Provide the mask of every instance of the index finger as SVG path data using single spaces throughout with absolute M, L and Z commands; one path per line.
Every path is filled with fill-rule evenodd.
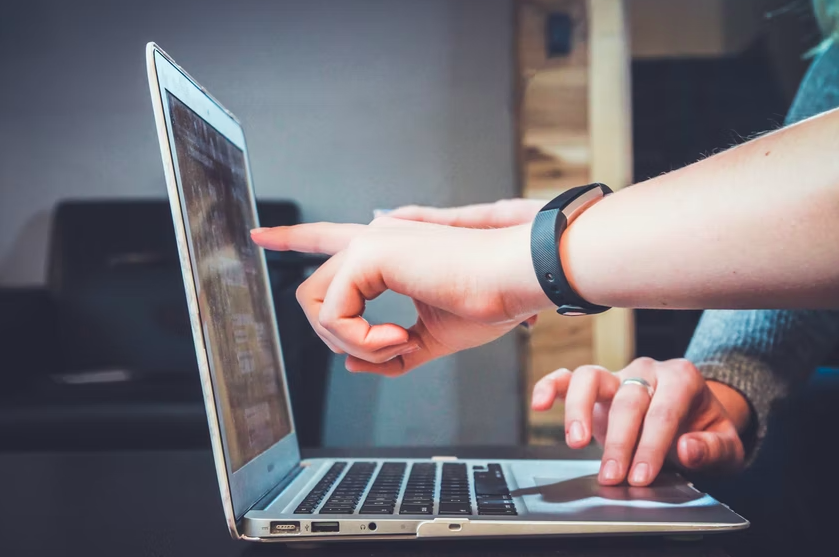
M 316 253 L 328 255 L 333 255 L 346 248 L 349 243 L 366 229 L 366 225 L 356 224 L 342 224 L 322 222 L 270 228 L 260 228 L 251 231 L 251 239 L 262 248 L 278 251 L 292 251 L 306 253 Z
M 514 199 L 489 203 L 477 204 L 451 208 L 438 208 L 412 205 L 398 208 L 386 214 L 392 218 L 432 223 L 450 226 L 469 228 L 502 228 L 522 224 L 533 219 L 541 206 L 528 200 Z

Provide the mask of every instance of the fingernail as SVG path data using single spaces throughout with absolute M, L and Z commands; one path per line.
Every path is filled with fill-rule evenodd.
M 632 483 L 646 483 L 649 473 L 649 465 L 646 463 L 639 463 L 634 467 L 632 475 Z
M 620 468 L 616 460 L 610 458 L 605 464 L 602 469 L 601 474 L 603 479 L 609 481 L 615 481 L 619 479 L 620 472 Z
M 259 228 L 253 229 L 249 232 L 252 234 L 259 234 L 268 230 L 270 229 L 265 227 L 261 227 Z
M 542 406 L 550 402 L 548 392 L 543 388 L 538 388 L 533 392 L 532 403 L 533 405 Z
M 570 426 L 568 433 L 568 437 L 569 443 L 576 444 L 583 442 L 584 437 L 584 433 L 582 425 L 579 421 L 573 421 Z
M 687 444 L 687 452 L 688 464 L 692 465 L 696 465 L 702 462 L 705 456 L 705 444 L 695 439 L 688 439 Z

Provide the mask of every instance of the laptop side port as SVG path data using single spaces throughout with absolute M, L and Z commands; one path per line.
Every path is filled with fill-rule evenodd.
M 299 534 L 300 530 L 300 521 L 284 521 L 282 522 L 274 521 L 270 523 L 270 533 L 274 535 L 286 535 Z
M 311 524 L 311 529 L 313 533 L 335 532 L 339 532 L 339 522 L 335 521 L 313 521 Z

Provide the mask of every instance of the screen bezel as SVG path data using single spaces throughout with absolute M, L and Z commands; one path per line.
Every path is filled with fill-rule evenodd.
M 236 522 L 261 498 L 293 470 L 301 460 L 292 413 L 276 320 L 270 322 L 277 359 L 281 364 L 282 381 L 291 432 L 269 448 L 234 472 L 231 467 L 224 438 L 224 425 L 217 409 L 211 360 L 198 303 L 199 284 L 194 273 L 195 267 L 178 169 L 166 95 L 168 91 L 196 113 L 243 152 L 254 223 L 258 224 L 252 177 L 243 130 L 237 119 L 154 43 L 148 43 L 146 51 L 150 87 L 173 219 L 192 329 L 216 468 L 225 514 L 232 534 L 240 538 Z M 265 280 L 265 301 L 269 306 L 272 314 L 276 316 L 269 283 Z M 267 279 L 268 273 L 264 253 L 260 252 L 260 264 Z

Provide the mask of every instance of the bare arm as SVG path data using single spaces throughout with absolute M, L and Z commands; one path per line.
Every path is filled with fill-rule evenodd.
M 560 251 L 571 282 L 584 298 L 601 305 L 644 308 L 839 308 L 839 108 L 769 134 L 689 166 L 626 189 L 596 204 L 572 223 L 562 240 Z

